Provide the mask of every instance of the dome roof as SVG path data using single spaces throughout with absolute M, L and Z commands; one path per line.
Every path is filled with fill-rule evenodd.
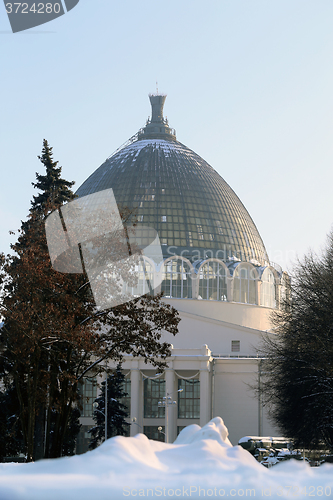
M 152 118 L 147 120 L 146 126 L 128 141 L 127 145 L 118 150 L 101 165 L 77 190 L 77 195 L 84 196 L 112 187 L 120 211 L 125 207 L 136 210 L 138 224 L 153 227 L 159 234 L 164 256 L 181 255 L 193 260 L 215 257 L 225 260 L 236 259 L 244 261 L 257 261 L 263 265 L 269 261 L 263 242 L 252 219 L 239 198 L 219 174 L 203 159 L 176 139 L 175 131 L 169 127 L 167 120 L 163 118 L 163 107 L 166 96 L 151 95 Z

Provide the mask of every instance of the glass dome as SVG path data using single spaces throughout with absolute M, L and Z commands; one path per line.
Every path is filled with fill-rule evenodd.
M 77 189 L 77 195 L 84 196 L 112 187 L 120 211 L 126 209 L 135 210 L 138 224 L 152 227 L 158 231 L 165 258 L 175 255 L 182 255 L 192 261 L 207 258 L 217 258 L 223 260 L 257 261 L 257 264 L 266 265 L 269 260 L 261 237 L 252 219 L 243 204 L 231 188 L 217 172 L 202 158 L 177 140 L 175 131 L 169 127 L 167 120 L 163 116 L 163 107 L 166 96 L 151 95 L 152 118 L 147 120 L 146 126 L 110 157 Z

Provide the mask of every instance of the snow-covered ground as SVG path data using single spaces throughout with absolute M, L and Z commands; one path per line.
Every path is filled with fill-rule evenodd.
M 182 431 L 173 445 L 149 440 L 146 436 L 139 434 L 133 438 L 117 437 L 110 439 L 95 450 L 82 455 L 51 460 L 44 460 L 29 464 L 0 464 L 0 500 L 117 500 L 136 497 L 146 497 L 163 498 L 178 497 L 195 499 L 206 497 L 218 498 L 225 497 L 242 498 L 249 497 L 277 499 L 286 498 L 333 498 L 333 465 L 325 464 L 318 468 L 310 468 L 308 464 L 297 461 L 288 461 L 269 469 L 264 468 L 249 453 L 239 446 L 232 446 L 227 438 L 228 432 L 221 418 L 217 417 L 202 428 L 196 425 L 191 425 Z

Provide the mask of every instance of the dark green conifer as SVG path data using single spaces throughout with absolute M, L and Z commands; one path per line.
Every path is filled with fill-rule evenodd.
M 86 274 L 62 273 L 55 270 L 51 263 L 45 233 L 45 218 L 62 204 L 76 198 L 70 189 L 73 183 L 61 179 L 61 170 L 52 159 L 52 150 L 45 140 L 40 159 L 47 170 L 45 175 L 37 175 L 37 182 L 33 185 L 42 192 L 33 198 L 28 220 L 22 223 L 18 240 L 12 247 L 16 255 L 8 256 L 0 255 L 0 288 L 3 292 L 3 299 L 0 303 L 0 313 L 5 322 L 0 330 L 0 377 L 7 387 L 11 383 L 15 387 L 20 409 L 19 416 L 28 462 L 40 458 L 55 458 L 73 450 L 72 437 L 79 427 L 75 410 L 78 399 L 78 385 L 92 369 L 96 375 L 103 372 L 104 361 L 110 359 L 120 361 L 127 352 L 163 369 L 170 354 L 170 344 L 161 341 L 162 333 L 166 331 L 174 335 L 178 332 L 179 315 L 173 307 L 162 302 L 162 294 L 139 297 L 110 309 L 99 311 L 94 301 Z M 123 432 L 115 420 L 112 425 L 116 432 Z M 124 279 L 132 279 L 130 268 Z M 112 239 L 111 251 L 115 243 Z M 119 410 L 125 409 L 118 405 Z
M 49 205 L 53 209 L 58 208 L 65 203 L 75 198 L 75 194 L 71 190 L 75 182 L 66 181 L 61 177 L 62 167 L 57 167 L 59 161 L 53 161 L 53 156 L 52 147 L 49 146 L 48 142 L 44 138 L 43 143 L 43 147 L 41 156 L 37 156 L 45 167 L 46 171 L 45 175 L 43 175 L 36 173 L 37 182 L 31 184 L 36 188 L 41 191 L 38 195 L 33 196 L 33 201 L 31 201 L 31 211 L 41 211 Z
M 128 395 L 124 390 L 124 382 L 125 378 L 120 366 L 119 364 L 115 371 L 108 376 L 107 391 L 107 399 L 108 403 L 107 410 L 107 434 L 108 438 L 118 435 L 126 436 L 130 424 L 125 421 L 128 416 L 126 405 L 121 401 Z M 99 397 L 95 401 L 95 409 L 93 414 L 93 418 L 96 424 L 89 432 L 92 437 L 89 446 L 90 450 L 95 448 L 105 439 L 105 381 L 103 381 L 101 385 L 101 392 Z

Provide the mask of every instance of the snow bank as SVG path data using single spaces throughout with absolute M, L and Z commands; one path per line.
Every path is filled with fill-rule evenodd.
M 305 462 L 289 461 L 268 470 L 258 463 L 249 453 L 239 446 L 233 447 L 228 439 L 228 432 L 221 418 L 217 417 L 202 428 L 196 425 L 187 426 L 180 434 L 173 445 L 150 440 L 141 434 L 131 438 L 117 437 L 110 439 L 95 450 L 82 455 L 51 460 L 44 460 L 29 464 L 0 464 L 0 500 L 117 500 L 138 497 L 152 497 L 156 498 L 182 497 L 196 499 L 204 497 L 220 498 L 225 497 L 241 498 L 248 497 L 279 499 L 284 498 L 333 497 L 333 465 L 326 464 L 318 468 L 311 468 Z

